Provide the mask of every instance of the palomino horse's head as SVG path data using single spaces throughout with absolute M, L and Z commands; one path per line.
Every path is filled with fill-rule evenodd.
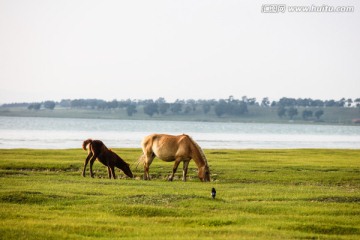
M 209 167 L 207 165 L 203 165 L 205 166 L 200 167 L 198 171 L 198 175 L 199 179 L 203 182 L 210 182 L 210 174 Z

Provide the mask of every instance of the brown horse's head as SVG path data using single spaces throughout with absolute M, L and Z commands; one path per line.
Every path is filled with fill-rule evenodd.
M 122 167 L 121 170 L 122 168 L 122 170 L 128 177 L 133 178 L 133 174 L 130 168 L 129 164 L 125 163 Z
M 122 170 L 128 177 L 133 178 L 133 174 L 130 168 L 130 165 L 124 161 L 121 157 L 114 153 L 114 155 L 116 158 L 115 162 L 115 166 Z
M 198 175 L 199 179 L 203 182 L 210 182 L 210 174 L 209 167 L 207 165 L 203 165 L 205 166 L 200 167 L 198 171 Z

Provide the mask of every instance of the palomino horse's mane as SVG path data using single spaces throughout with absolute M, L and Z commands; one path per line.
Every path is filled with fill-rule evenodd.
M 197 142 L 193 140 L 190 136 L 188 136 L 191 141 L 195 146 L 200 154 L 205 163 L 206 166 L 208 166 L 208 163 L 204 153 L 202 149 L 197 143 Z

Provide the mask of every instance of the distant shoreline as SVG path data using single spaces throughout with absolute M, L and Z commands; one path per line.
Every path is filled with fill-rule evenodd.
M 93 118 L 80 118 L 26 117 L 0 116 L 0 148 L 11 148 L 62 149 L 78 147 L 80 142 L 88 138 L 105 140 L 111 148 L 120 146 L 127 147 L 139 147 L 142 137 L 154 133 L 167 133 L 177 135 L 185 133 L 191 135 L 203 147 L 209 149 L 269 149 L 294 148 L 298 149 L 311 148 L 340 148 L 359 149 L 360 131 L 359 126 L 322 124 L 282 123 L 254 123 L 248 122 L 244 123 L 234 122 L 205 122 L 186 120 L 188 121 L 163 120 L 119 119 L 109 118 L 105 119 Z
M 280 118 L 277 113 L 277 108 L 273 107 L 268 107 L 248 106 L 248 113 L 238 116 L 231 116 L 225 115 L 220 117 L 212 112 L 205 114 L 198 111 L 187 114 L 183 113 L 175 114 L 155 114 L 151 117 L 145 114 L 143 109 L 139 108 L 137 113 L 133 114 L 132 116 L 128 116 L 125 109 L 104 109 L 106 110 L 90 109 L 56 108 L 53 110 L 46 109 L 34 110 L 29 110 L 24 107 L 0 107 L 0 116 L 9 117 L 38 117 L 61 118 L 105 119 L 139 120 L 173 121 L 184 121 L 207 122 L 228 122 L 251 123 L 305 124 L 322 125 L 341 125 L 360 126 L 360 124 L 352 122 L 355 119 L 360 119 L 360 110 L 357 108 L 348 108 L 330 107 L 324 108 L 324 115 L 319 119 L 312 118 L 305 121 L 301 116 L 301 112 L 307 109 L 315 111 L 317 108 L 312 108 L 298 107 L 299 114 L 292 119 L 285 117 Z

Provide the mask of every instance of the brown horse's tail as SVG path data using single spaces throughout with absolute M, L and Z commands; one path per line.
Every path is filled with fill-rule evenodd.
M 84 141 L 82 145 L 82 147 L 85 151 L 87 149 L 87 145 L 91 143 L 92 141 L 92 139 L 88 139 Z

